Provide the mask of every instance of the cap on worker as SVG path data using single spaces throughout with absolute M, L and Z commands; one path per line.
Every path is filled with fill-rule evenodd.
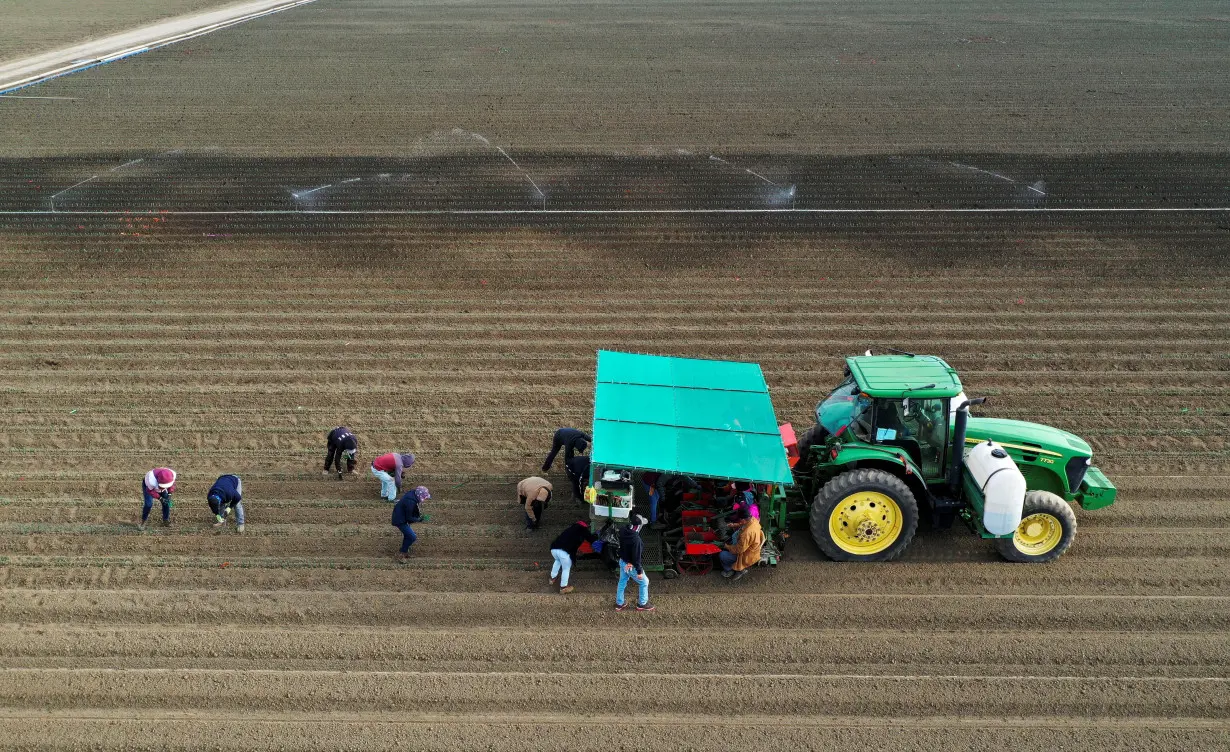
M 431 498 L 429 490 L 427 487 L 420 485 L 414 489 L 415 498 L 420 502 Z
M 413 465 L 415 461 L 415 456 L 411 453 L 404 453 L 400 455 L 402 463 L 404 468 L 408 468 Z
M 648 522 L 647 518 L 639 514 L 634 514 L 630 520 L 630 525 L 632 526 L 633 530 L 639 532 L 644 525 Z
M 148 473 L 147 478 L 147 488 L 151 485 L 156 485 L 159 489 L 167 489 L 173 486 L 176 478 L 176 474 L 174 470 L 169 468 L 155 468 Z M 148 481 L 152 480 L 153 484 Z

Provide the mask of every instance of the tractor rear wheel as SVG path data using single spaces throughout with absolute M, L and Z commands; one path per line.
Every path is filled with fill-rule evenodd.
M 909 487 L 898 477 L 886 471 L 874 469 L 854 469 L 831 479 L 817 494 L 810 511 L 810 527 L 812 535 L 822 552 L 832 560 L 850 562 L 883 562 L 898 558 L 908 546 L 915 534 L 918 522 L 917 502 Z
M 1056 494 L 1044 491 L 1029 491 L 1025 496 L 1021 521 L 1012 537 L 995 539 L 995 545 L 999 554 L 1006 560 L 1021 563 L 1043 563 L 1055 560 L 1069 548 L 1076 533 L 1077 521 L 1070 504 Z

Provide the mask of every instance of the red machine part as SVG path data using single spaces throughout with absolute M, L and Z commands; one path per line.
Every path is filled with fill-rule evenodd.
M 713 542 L 717 537 L 717 533 L 711 528 L 714 512 L 707 510 L 684 510 L 682 514 L 683 528 L 683 551 L 676 563 L 680 572 L 689 575 L 705 575 L 712 571 L 713 565 L 712 556 L 720 551 L 721 547 Z

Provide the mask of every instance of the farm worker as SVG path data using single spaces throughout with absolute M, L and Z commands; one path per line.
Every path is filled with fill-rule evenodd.
M 381 481 L 381 496 L 391 502 L 396 501 L 400 488 L 404 471 L 412 466 L 415 460 L 413 454 L 388 453 L 378 457 L 372 462 L 371 471 L 374 477 Z
M 549 503 L 553 489 L 552 483 L 540 477 L 532 476 L 522 480 L 518 483 L 517 490 L 519 500 L 524 509 L 527 530 L 536 530 L 541 523 L 543 511 Z
M 587 455 L 576 455 L 565 462 L 565 470 L 572 487 L 574 500 L 578 503 L 583 503 L 583 488 L 588 485 L 589 480 L 591 460 Z
M 411 526 L 411 522 L 417 522 L 423 519 L 419 507 L 422 502 L 431 498 L 428 488 L 424 486 L 419 486 L 406 494 L 394 505 L 391 522 L 404 535 L 398 558 L 403 561 L 409 559 L 409 549 L 416 542 L 417 536 Z
M 659 504 L 662 494 L 662 474 L 658 472 L 644 472 L 641 477 L 643 487 L 648 497 L 650 508 L 649 521 L 651 525 L 656 526 L 658 522 L 658 510 Z
M 591 439 L 589 435 L 577 429 L 565 427 L 559 429 L 554 433 L 552 447 L 543 464 L 541 472 L 545 473 L 549 472 L 560 449 L 563 448 L 565 453 L 564 457 L 565 465 L 577 454 L 581 454 L 586 451 Z
M 627 606 L 624 599 L 626 587 L 630 579 L 635 579 L 639 588 L 636 611 L 652 611 L 656 609 L 649 601 L 649 579 L 642 566 L 643 542 L 639 532 L 647 522 L 646 518 L 640 515 L 633 515 L 631 522 L 619 531 L 619 566 L 620 574 L 616 594 L 615 611 L 624 611 Z
M 176 473 L 172 468 L 160 467 L 151 470 L 146 474 L 142 485 L 143 505 L 141 520 L 139 528 L 144 531 L 155 497 L 161 501 L 163 525 L 170 525 L 170 511 L 172 504 L 171 496 L 175 490 Z
M 759 564 L 765 539 L 758 515 L 749 515 L 740 524 L 740 528 L 733 542 L 718 554 L 723 570 L 722 577 L 736 581 L 746 576 L 748 569 Z
M 342 459 L 346 459 L 346 473 L 354 473 L 357 462 L 357 440 L 353 433 L 346 426 L 339 426 L 331 431 L 327 436 L 327 453 L 324 468 L 325 475 L 330 472 L 330 467 L 334 466 L 340 480 L 342 476 Z
M 218 528 L 224 526 L 233 508 L 236 515 L 237 532 L 242 533 L 245 527 L 245 514 L 242 502 L 242 481 L 238 476 L 231 474 L 219 476 L 206 495 L 211 510 L 215 516 L 213 527 Z
M 577 555 L 577 551 L 584 542 L 592 544 L 597 540 L 597 536 L 590 529 L 587 522 L 583 520 L 579 520 L 572 525 L 565 529 L 551 544 L 550 552 L 554 561 L 551 572 L 550 584 L 555 585 L 558 581 L 560 585 L 560 594 L 571 593 L 574 589 L 569 583 L 570 572 Z
M 420 506 L 420 502 L 430 498 L 429 492 L 425 486 L 417 486 L 417 487 L 405 493 L 397 502 L 397 506 L 402 507 L 407 522 L 411 523 L 424 522 L 428 520 L 428 516 L 422 514 Z

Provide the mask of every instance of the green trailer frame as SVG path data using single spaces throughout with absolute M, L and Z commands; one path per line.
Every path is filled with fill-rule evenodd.
M 702 479 L 743 481 L 772 488 L 760 501 L 762 527 L 770 540 L 783 531 L 787 522 L 786 490 L 794 481 L 769 391 L 760 366 L 754 363 L 683 358 L 601 350 L 597 354 L 590 488 L 605 470 L 650 471 Z M 663 555 L 660 563 L 647 555 L 646 569 L 669 572 L 671 564 L 667 541 L 662 541 Z M 609 515 L 598 515 L 597 522 L 623 521 Z M 646 538 L 647 553 L 652 545 Z

